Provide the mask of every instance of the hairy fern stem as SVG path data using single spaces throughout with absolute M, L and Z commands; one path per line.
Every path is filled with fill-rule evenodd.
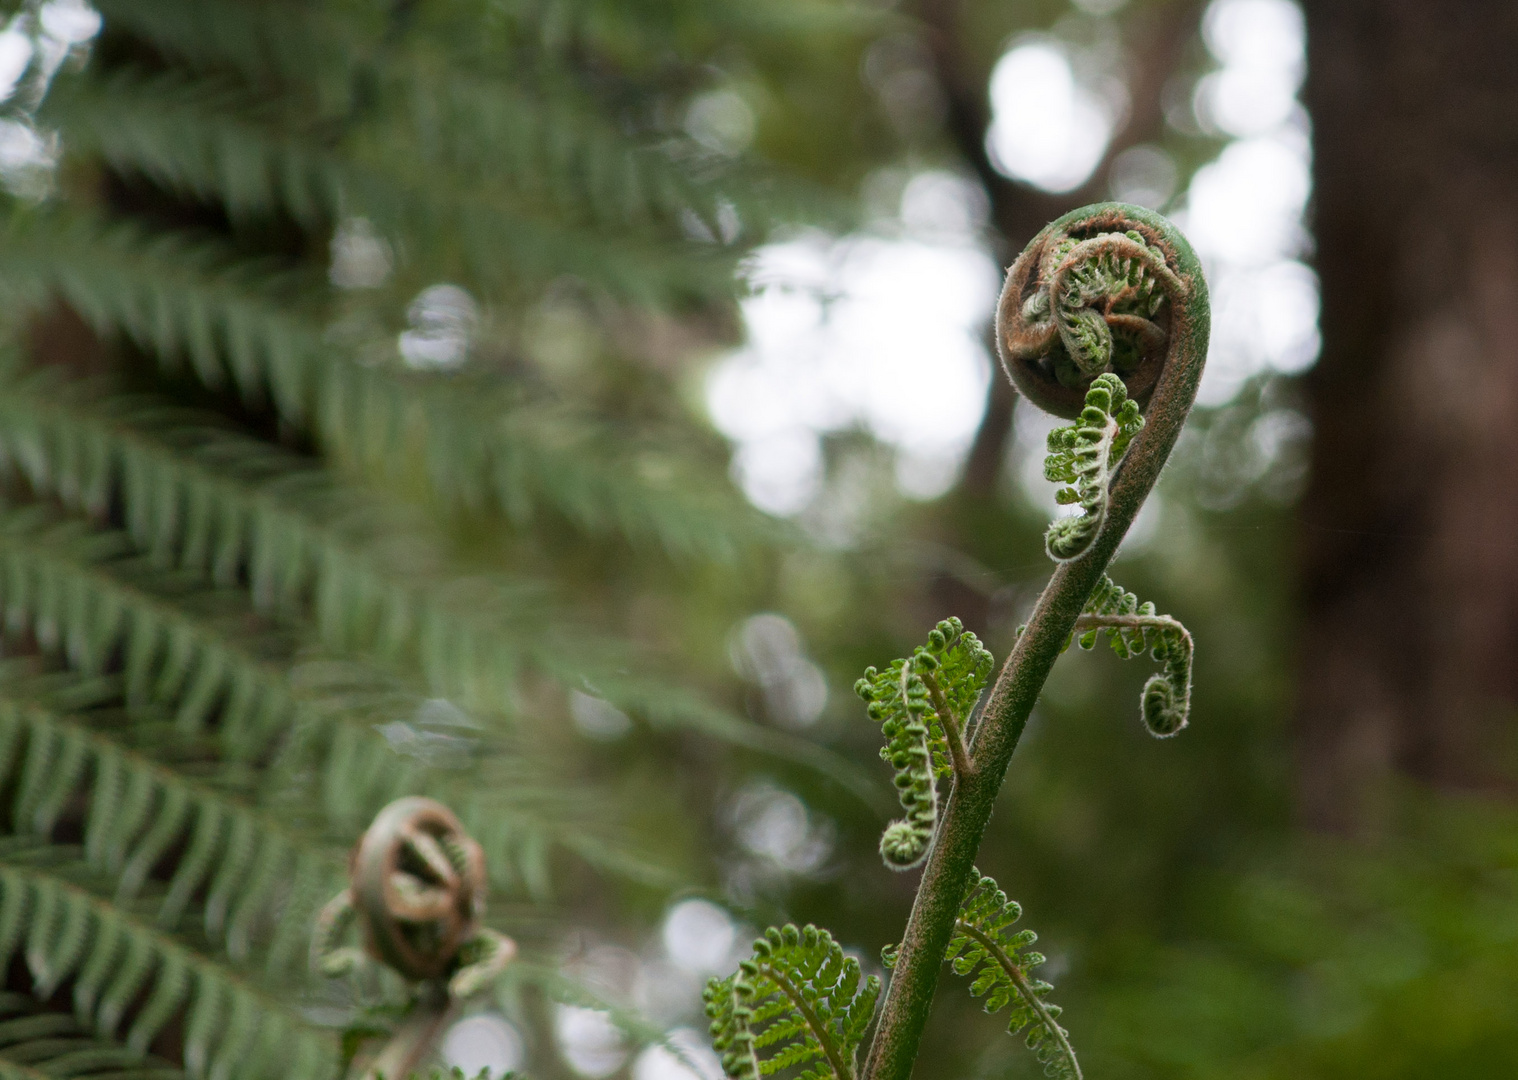
M 1025 395 L 1045 410 L 1073 418 L 1081 415 L 1091 377 L 1108 368 L 1121 375 L 1128 394 L 1144 408 L 1144 421 L 1107 484 L 1104 514 L 1088 543 L 1056 569 L 997 678 L 939 816 L 862 1080 L 909 1080 L 944 958 L 958 924 L 960 905 L 975 881 L 973 864 L 1006 771 L 1039 693 L 1175 444 L 1195 397 L 1206 355 L 1210 321 L 1205 281 L 1193 250 L 1171 223 L 1149 210 L 1122 204 L 1097 204 L 1058 218 L 1035 237 L 1010 271 L 998 310 L 997 341 L 1006 372 Z

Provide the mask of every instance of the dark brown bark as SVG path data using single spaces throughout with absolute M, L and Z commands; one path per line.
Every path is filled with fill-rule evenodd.
M 1506 789 L 1510 782 L 1518 684 L 1518 457 L 1510 445 L 1518 404 L 1518 50 L 1518 7 L 1493 0 L 1439 6 L 1415 0 L 1307 0 L 1309 71 L 1306 98 L 1314 120 L 1318 259 L 1323 291 L 1323 356 L 1307 383 L 1316 436 L 1312 480 L 1302 508 L 1303 633 L 1297 729 L 1301 808 L 1308 823 L 1338 829 L 1373 826 L 1391 782 L 1404 776 L 1445 789 Z

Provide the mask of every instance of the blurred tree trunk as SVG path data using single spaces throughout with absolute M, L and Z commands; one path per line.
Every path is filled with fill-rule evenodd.
M 1323 289 L 1323 355 L 1307 385 L 1316 433 L 1312 480 L 1303 505 L 1302 556 L 1304 612 L 1297 735 L 1301 809 L 1309 824 L 1338 829 L 1375 826 L 1390 782 L 1404 776 L 1449 790 L 1504 789 L 1511 783 L 1518 683 L 1518 456 L 1511 441 L 1518 415 L 1518 25 L 1518 7 L 1504 0 L 1432 5 L 1422 0 L 1306 0 L 1309 48 L 1307 100 L 1314 122 L 1318 259 Z

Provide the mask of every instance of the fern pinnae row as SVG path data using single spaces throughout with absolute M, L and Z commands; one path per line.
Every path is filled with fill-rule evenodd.
M 874 975 L 862 980 L 858 961 L 846 954 L 826 930 L 788 925 L 767 930 L 754 944 L 753 956 L 741 962 L 737 971 L 726 979 L 711 979 L 703 995 L 714 1044 L 720 1054 L 725 1074 L 734 1080 L 759 1080 L 782 1070 L 816 1063 L 800 1072 L 801 1080 L 856 1080 L 857 1051 L 872 1018 L 881 983 Z
M 1030 981 L 1024 968 L 1013 961 L 1010 956 L 995 940 L 969 923 L 959 920 L 955 926 L 960 932 L 976 940 L 995 960 L 998 965 L 1016 987 L 1019 994 L 1044 1031 L 1050 1033 L 1047 1037 L 1056 1044 L 1059 1053 L 1068 1064 L 1070 1073 L 1075 1080 L 1081 1080 L 1082 1074 L 1066 1031 L 1057 1022 L 1053 1011 L 1040 997 L 1039 990 L 1044 984 Z M 1048 1075 L 1059 1076 L 1058 1071 Z
M 32 630 L 46 650 L 62 647 L 85 674 L 103 673 L 120 646 L 128 708 L 165 707 L 184 734 L 210 733 L 214 713 L 216 742 L 228 762 L 267 763 L 266 781 L 271 787 L 296 774 L 322 778 L 317 802 L 331 826 L 356 833 L 380 807 L 401 795 L 423 792 L 457 803 L 468 827 L 490 845 L 491 872 L 505 885 L 517 874 L 542 894 L 544 841 L 551 840 L 605 868 L 625 871 L 638 863 L 624 856 L 601 860 L 594 835 L 580 836 L 586 827 L 585 795 L 543 791 L 517 777 L 479 787 L 457 771 L 431 769 L 427 758 L 398 753 L 387 732 L 410 739 L 422 696 L 362 663 L 321 662 L 289 650 L 291 644 L 269 627 L 247 637 L 247 614 L 234 595 L 204 593 L 134 555 L 120 534 L 95 532 L 34 507 L 0 514 L 0 611 L 11 631 Z M 193 609 L 204 601 L 227 610 L 213 618 Z M 146 585 L 176 584 L 179 593 L 169 599 Z M 484 759 L 481 776 L 512 758 Z M 282 662 L 269 658 L 271 642 L 288 654 Z M 641 865 L 641 875 L 659 877 L 657 869 Z
M 101 398 L 97 387 L 45 377 L 8 381 L 0 398 L 0 446 L 38 491 L 52 493 L 71 508 L 98 517 L 119 496 L 133 543 L 161 565 L 177 567 L 223 586 L 238 586 L 245 575 L 255 610 L 270 617 L 310 617 L 317 636 L 331 650 L 364 652 L 382 664 L 412 667 L 431 692 L 490 719 L 517 701 L 520 671 L 529 664 L 565 685 L 604 684 L 622 709 L 646 715 L 652 725 L 684 726 L 723 740 L 805 762 L 857 790 L 862 786 L 828 751 L 690 701 L 651 700 L 616 670 L 635 666 L 597 634 L 582 630 L 550 632 L 552 595 L 544 586 L 511 578 L 461 577 L 450 565 L 442 537 L 415 514 L 337 479 L 305 459 L 228 429 L 212 418 L 147 397 Z M 390 548 L 378 548 L 366 539 L 377 527 L 392 538 Z
M 1042 954 L 1026 951 L 1037 941 L 1033 931 L 1010 932 L 1010 928 L 1021 916 L 1021 906 L 1007 897 L 993 879 L 972 868 L 972 881 L 955 921 L 954 933 L 945 956 L 958 975 L 975 975 L 971 988 L 972 997 L 985 997 L 985 1011 L 993 1014 L 1014 1001 L 1008 1029 L 1010 1035 L 1029 1028 L 1027 1043 L 1053 1080 L 1081 1080 L 1082 1074 L 1067 1032 L 1056 1022 L 1061 1009 L 1043 1000 L 1053 989 L 1048 983 L 1030 978 L 1028 971 L 1044 962 Z
M 187 1010 L 187 1030 L 200 1032 L 223 1016 L 242 1025 L 252 1013 L 274 1038 L 263 1038 L 240 1059 L 220 1061 L 221 1069 L 209 1068 L 205 1053 L 186 1054 L 191 1076 L 219 1073 L 229 1080 L 273 1080 L 276 1076 L 328 1080 L 337 1068 L 337 1039 L 314 1027 L 219 964 L 200 957 L 159 930 L 141 924 L 117 908 L 41 868 L 8 863 L 0 866 L 0 950 L 7 960 L 21 944 L 20 926 L 27 926 L 24 957 L 39 985 L 55 985 L 75 975 L 84 980 L 85 992 L 75 994 L 79 1015 L 107 1037 L 115 1036 L 123 1018 L 119 1003 L 147 990 L 147 996 L 126 1037 L 127 1046 L 142 1055 L 159 1031 L 181 1010 Z M 96 958 L 102 952 L 113 961 L 103 969 Z
M 87 769 L 92 776 L 84 825 L 85 861 L 116 879 L 116 902 L 133 899 L 146 881 L 146 873 L 179 837 L 189 836 L 189 853 L 178 862 L 155 918 L 171 930 L 178 923 L 190 896 L 206 885 L 219 900 L 218 913 L 208 901 L 205 932 L 237 960 L 248 958 L 256 924 L 272 929 L 269 966 L 284 968 L 292 950 L 282 941 L 312 908 L 310 899 L 327 891 L 341 872 L 342 854 L 334 845 L 304 837 L 275 816 L 234 801 L 220 791 L 125 748 L 104 733 L 49 707 L 45 685 L 32 692 L 26 683 L 0 678 L 0 741 L 7 749 L 0 757 L 0 780 L 15 779 L 18 792 L 14 819 L 42 838 L 51 833 L 57 815 L 30 809 L 40 801 L 36 788 L 46 785 L 45 806 L 57 807 L 77 791 Z M 226 841 L 227 823 L 253 841 L 240 850 Z M 80 765 L 60 770 L 55 764 L 60 749 Z M 284 879 L 277 883 L 270 870 L 278 866 Z
M 422 482 L 452 509 L 497 511 L 519 524 L 548 507 L 590 535 L 617 535 L 659 547 L 673 556 L 728 561 L 748 546 L 755 513 L 716 485 L 704 488 L 649 478 L 606 424 L 587 412 L 521 402 L 513 390 L 486 376 L 439 380 L 365 362 L 328 339 L 319 314 L 287 299 L 299 283 L 260 276 L 229 261 L 230 253 L 197 237 L 153 238 L 126 226 L 104 224 L 89 215 L 54 208 L 34 218 L 14 218 L 7 223 L 4 285 L 40 305 L 54 287 L 103 338 L 124 336 L 150 351 L 168 371 L 187 370 L 212 390 L 233 385 L 252 405 L 271 400 L 284 420 L 317 436 L 330 456 L 352 468 L 406 483 Z

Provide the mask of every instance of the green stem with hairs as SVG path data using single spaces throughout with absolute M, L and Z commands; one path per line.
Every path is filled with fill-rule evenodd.
M 969 746 L 967 768 L 957 770 L 933 840 L 862 1075 L 863 1080 L 909 1080 L 941 968 L 971 876 L 971 870 L 1009 764 L 1035 702 L 1085 606 L 1165 464 L 1194 401 L 1206 355 L 1210 324 L 1207 294 L 1199 262 L 1185 238 L 1164 217 L 1139 207 L 1109 203 L 1083 208 L 1057 219 L 1037 235 L 1012 269 L 999 313 L 997 339 L 1010 375 L 1035 402 L 1045 406 L 1062 391 L 1056 386 L 1044 401 L 1029 385 L 1029 368 L 1007 342 L 1024 328 L 1007 324 L 1018 317 L 1022 289 L 1054 236 L 1092 236 L 1137 230 L 1162 251 L 1172 275 L 1165 283 L 1171 309 L 1162 366 L 1126 380 L 1135 396 L 1148 396 L 1145 426 L 1130 444 L 1110 483 L 1106 515 L 1096 537 L 1082 554 L 1058 565 L 997 678 Z M 1153 378 L 1152 389 L 1133 385 Z M 1069 402 L 1054 406 L 1069 413 Z

